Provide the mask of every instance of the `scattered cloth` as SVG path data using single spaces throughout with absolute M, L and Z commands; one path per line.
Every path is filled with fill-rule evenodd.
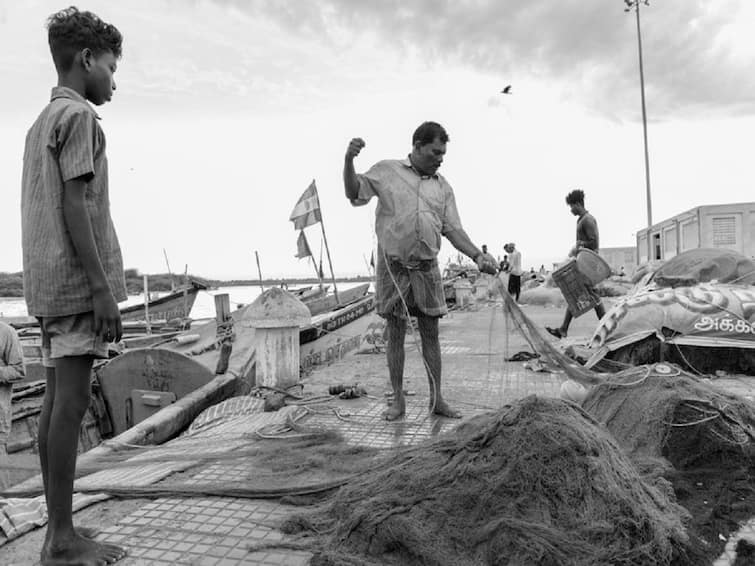
M 516 362 L 525 361 L 537 358 L 541 355 L 527 351 L 521 351 L 506 359 L 506 361 L 512 361 Z

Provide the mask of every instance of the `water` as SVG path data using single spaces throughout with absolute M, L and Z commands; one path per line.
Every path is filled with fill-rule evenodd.
M 191 318 L 196 320 L 208 318 L 214 318 L 215 314 L 214 296 L 219 294 L 228 293 L 232 311 L 242 304 L 245 305 L 251 303 L 260 295 L 261 289 L 259 285 L 250 285 L 248 286 L 238 286 L 220 287 L 216 289 L 199 292 L 190 314 Z M 27 316 L 26 304 L 23 298 L 0 298 L 0 317 L 8 317 Z M 118 305 L 122 307 L 143 303 L 143 295 L 132 295 L 125 301 Z M 362 283 L 349 281 L 347 282 L 337 282 L 339 289 L 346 290 Z M 332 292 L 332 282 L 329 287 Z M 160 296 L 166 294 L 161 292 Z

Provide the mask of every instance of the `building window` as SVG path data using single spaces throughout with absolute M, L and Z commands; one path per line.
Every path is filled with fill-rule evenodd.
M 668 259 L 676 254 L 676 248 L 677 244 L 676 239 L 676 229 L 672 228 L 664 231 L 664 259 Z
M 713 233 L 713 245 L 716 247 L 727 247 L 736 244 L 736 218 L 732 216 L 730 217 L 720 217 L 712 219 Z
M 698 248 L 699 246 L 698 229 L 698 225 L 697 221 L 691 221 L 682 225 L 682 236 L 681 247 L 682 251 Z

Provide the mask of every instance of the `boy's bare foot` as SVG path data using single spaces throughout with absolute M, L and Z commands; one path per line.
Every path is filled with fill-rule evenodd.
M 387 410 L 383 414 L 384 418 L 388 421 L 394 421 L 404 416 L 405 412 L 405 401 L 403 397 L 398 399 L 394 398 L 391 402 Z
M 435 415 L 441 416 L 449 418 L 459 419 L 462 417 L 461 413 L 451 408 L 443 399 L 437 401 L 434 405 L 430 404 L 430 408 Z
M 42 549 L 41 562 L 42 566 L 69 566 L 73 565 L 90 566 L 102 566 L 115 563 L 125 557 L 127 553 L 125 548 L 116 545 L 99 543 L 76 534 L 72 538 L 58 542 L 54 545 L 50 542 Z

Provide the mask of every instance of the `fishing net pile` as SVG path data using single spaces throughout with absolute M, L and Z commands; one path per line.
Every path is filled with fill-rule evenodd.
M 720 549 L 719 534 L 725 537 L 738 528 L 740 522 L 755 516 L 755 425 L 755 407 L 744 399 L 718 389 L 706 381 L 691 375 L 670 364 L 660 364 L 614 375 L 606 383 L 593 387 L 582 405 L 583 409 L 605 425 L 637 466 L 647 474 L 661 475 L 671 482 L 679 502 L 692 513 L 690 532 L 701 538 L 702 547 L 711 549 L 711 557 Z
M 696 563 L 681 520 L 687 514 L 662 490 L 643 480 L 606 430 L 576 405 L 557 400 L 531 396 L 461 424 L 454 432 L 418 446 L 404 448 L 367 472 L 357 476 L 325 501 L 291 517 L 282 525 L 282 531 L 299 536 L 290 543 L 316 552 L 311 564 L 333 566 L 387 564 L 418 564 L 452 566 L 541 564 L 546 565 L 659 565 Z

